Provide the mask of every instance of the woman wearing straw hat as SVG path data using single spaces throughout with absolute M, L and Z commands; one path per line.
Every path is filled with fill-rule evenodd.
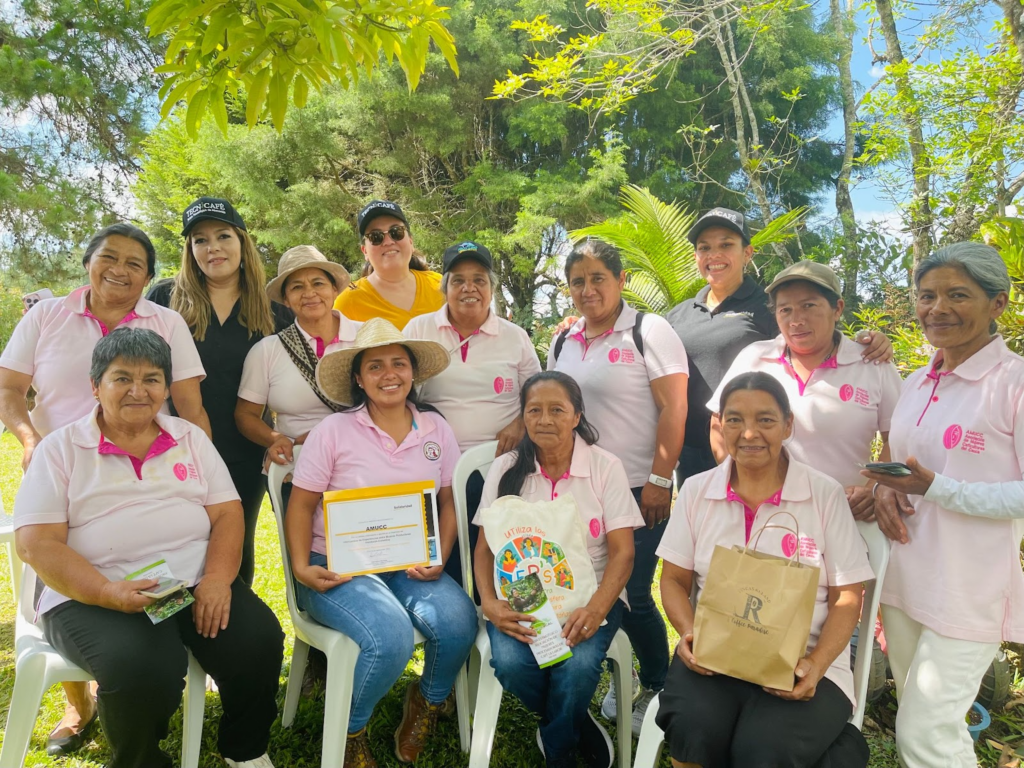
M 328 399 L 349 407 L 328 417 L 310 431 L 296 465 L 286 519 L 286 533 L 299 602 L 317 621 L 345 633 L 359 644 L 345 761 L 345 768 L 375 768 L 365 729 L 375 706 L 400 677 L 413 653 L 413 628 L 427 638 L 423 677 L 407 689 L 402 721 L 395 735 L 396 754 L 402 762 L 413 762 L 421 753 L 458 673 L 468 656 L 478 630 L 475 606 L 463 590 L 439 566 L 414 568 L 371 576 L 343 577 L 327 569 L 324 515 L 319 497 L 326 491 L 420 481 L 433 481 L 438 492 L 440 553 L 446 561 L 457 537 L 451 480 L 460 452 L 453 431 L 435 409 L 417 402 L 412 387 L 443 371 L 449 363 L 449 352 L 437 342 L 405 339 L 395 325 L 376 317 L 360 327 L 352 347 L 328 351 L 317 366 L 316 381 Z
M 276 334 L 264 338 L 251 349 L 245 360 L 234 418 L 240 432 L 251 441 L 266 448 L 265 467 L 272 461 L 281 465 L 291 463 L 293 444 L 302 444 L 309 431 L 325 417 L 340 410 L 340 406 L 327 398 L 314 380 L 316 366 L 327 350 L 336 346 L 351 347 L 360 326 L 332 308 L 337 295 L 350 283 L 350 275 L 342 265 L 331 262 L 312 245 L 300 245 L 286 251 L 280 259 L 277 276 L 268 283 L 266 290 L 269 299 L 287 306 L 296 316 L 295 323 Z M 275 414 L 274 427 L 270 426 L 262 419 L 266 408 Z

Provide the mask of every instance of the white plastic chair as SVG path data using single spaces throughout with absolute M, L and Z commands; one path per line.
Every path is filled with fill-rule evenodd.
M 276 519 L 284 571 L 286 600 L 293 625 L 295 639 L 282 716 L 282 726 L 287 728 L 293 724 L 301 692 L 303 675 L 311 646 L 320 649 L 327 656 L 327 670 L 321 768 L 336 768 L 344 764 L 352 697 L 354 672 L 359 653 L 359 645 L 343 633 L 318 623 L 298 606 L 284 527 L 284 512 L 281 488 L 285 477 L 294 469 L 292 465 L 283 466 L 272 463 L 268 473 L 269 494 Z M 470 742 L 468 674 L 464 668 L 456 678 L 455 689 L 462 752 L 469 752 Z M 465 541 L 460 534 L 459 545 L 465 562 L 467 555 Z M 419 632 L 414 632 L 414 643 L 419 644 L 426 641 Z M 295 446 L 293 455 L 296 461 L 301 451 L 301 446 Z
M 890 552 L 889 541 L 876 524 L 857 521 L 857 527 L 867 546 L 869 563 L 875 575 L 875 580 L 865 583 L 862 613 L 858 631 L 863 652 L 858 653 L 854 668 L 854 690 L 857 703 L 849 720 L 856 728 L 861 729 L 865 711 L 872 656 L 871 650 L 881 594 L 881 590 L 888 564 Z M 634 768 L 654 768 L 658 762 L 665 734 L 654 720 L 660 708 L 659 696 L 655 696 L 650 703 L 646 712 L 638 744 Z
M 22 574 L 22 564 L 17 555 L 14 540 L 14 525 L 13 517 L 9 516 L 5 511 L 2 498 L 0 498 L 0 543 L 5 544 L 8 554 L 12 591 L 15 603 L 18 603 Z
M 473 676 L 476 681 L 472 743 L 469 762 L 470 768 L 487 768 L 490 761 L 503 690 L 491 665 L 491 648 L 483 616 L 475 644 L 475 654 L 471 656 Z M 610 646 L 607 657 L 611 661 L 616 679 L 616 700 L 618 712 L 617 736 L 619 764 L 620 768 L 629 768 L 631 763 L 632 741 L 632 648 L 624 632 L 619 629 Z M 453 473 L 453 489 L 460 536 L 468 535 L 465 486 L 470 476 L 476 469 L 485 475 L 493 462 L 497 443 L 493 441 L 465 451 Z M 468 558 L 463 557 L 464 582 L 472 595 L 472 568 Z
M 24 567 L 21 593 L 24 598 L 18 606 L 15 633 L 15 681 L 0 757 L 0 768 L 20 768 L 25 764 L 33 730 L 44 693 L 54 684 L 64 682 L 88 682 L 93 679 L 89 673 L 64 658 L 47 642 L 41 630 L 33 621 L 34 615 L 35 574 L 30 567 Z M 198 768 L 199 764 L 205 703 L 205 688 L 206 674 L 190 652 L 183 703 L 183 719 L 181 761 L 182 768 Z

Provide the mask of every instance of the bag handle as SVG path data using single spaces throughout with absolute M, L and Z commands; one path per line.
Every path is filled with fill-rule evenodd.
M 800 558 L 799 535 L 799 522 L 793 513 L 785 510 L 781 510 L 772 514 L 758 530 L 754 538 L 754 542 L 752 546 L 748 544 L 744 546 L 744 553 L 751 549 L 756 552 L 761 535 L 766 529 L 777 529 L 787 531 L 795 536 L 797 543 L 793 554 L 786 559 L 791 563 L 795 561 L 798 565 L 801 564 Z M 773 524 L 771 522 L 774 518 L 780 515 L 788 516 L 794 522 L 794 527 L 790 527 L 785 525 Z

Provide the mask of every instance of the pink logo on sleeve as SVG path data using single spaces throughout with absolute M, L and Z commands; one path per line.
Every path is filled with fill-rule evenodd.
M 617 348 L 612 348 L 608 354 L 608 358 L 611 363 L 617 363 L 620 358 L 620 350 Z
M 503 391 L 505 387 L 505 383 L 503 377 L 496 377 L 493 382 L 493 386 L 495 393 L 499 394 Z
M 963 431 L 960 425 L 954 424 L 948 427 L 943 436 L 943 444 L 946 449 L 954 449 L 960 442 L 963 435 Z
M 173 470 L 175 476 L 181 481 L 185 481 L 188 476 L 188 470 L 184 464 L 179 462 L 174 465 Z
M 844 384 L 840 389 L 839 394 L 840 398 L 843 402 L 847 402 L 853 398 L 854 392 L 853 387 L 849 384 Z
M 590 533 L 592 537 L 596 539 L 600 536 L 602 528 L 601 522 L 597 517 L 590 519 L 589 527 Z
M 792 533 L 787 533 L 783 538 L 781 544 L 784 556 L 788 558 L 793 556 L 796 553 L 798 544 L 797 537 Z

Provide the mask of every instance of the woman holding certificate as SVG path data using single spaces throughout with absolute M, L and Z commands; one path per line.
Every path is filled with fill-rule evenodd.
M 329 350 L 317 366 L 316 379 L 327 398 L 350 407 L 327 417 L 310 431 L 296 465 L 286 519 L 286 533 L 299 602 L 316 620 L 350 636 L 359 646 L 344 768 L 372 768 L 376 765 L 365 731 L 376 704 L 396 682 L 413 654 L 413 628 L 427 638 L 423 677 L 406 692 L 403 719 L 395 735 L 396 754 L 403 763 L 418 758 L 432 732 L 439 713 L 474 642 L 477 628 L 476 608 L 466 594 L 439 566 L 407 565 L 411 532 L 388 519 L 359 534 L 356 518 L 369 501 L 384 507 L 396 497 L 395 486 L 431 486 L 438 510 L 435 542 L 440 562 L 446 561 L 457 539 L 451 480 L 460 452 L 453 431 L 435 410 L 416 401 L 412 387 L 439 373 L 449 364 L 448 350 L 433 341 L 407 340 L 390 322 L 376 317 L 361 326 L 352 348 Z M 393 541 L 392 566 L 366 568 L 353 564 L 346 541 L 360 535 L 365 549 L 375 548 L 372 557 L 387 559 L 389 553 L 380 541 Z M 347 520 L 328 499 L 331 516 L 326 522 L 320 495 L 336 490 L 363 497 Z M 404 505 L 390 504 L 396 520 Z M 420 552 L 424 552 L 425 538 L 420 539 Z M 421 554 L 420 564 L 432 559 Z

